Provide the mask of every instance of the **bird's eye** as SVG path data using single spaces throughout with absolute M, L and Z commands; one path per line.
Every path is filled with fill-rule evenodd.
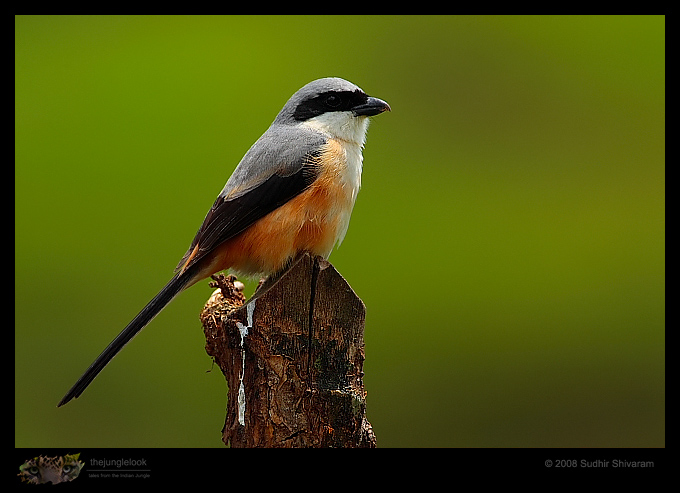
M 327 97 L 325 101 L 326 105 L 332 108 L 336 108 L 340 106 L 342 102 L 342 100 L 339 96 L 333 95 L 331 95 Z

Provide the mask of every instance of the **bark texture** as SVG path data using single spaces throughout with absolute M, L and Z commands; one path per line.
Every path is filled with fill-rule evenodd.
M 234 276 L 215 276 L 217 290 L 210 299 L 201 314 L 206 340 L 206 350 L 222 370 L 229 386 L 226 422 L 223 431 L 223 442 L 232 447 L 376 447 L 376 439 L 366 415 L 366 394 L 363 384 L 365 306 L 348 284 L 330 263 L 323 259 L 305 254 L 273 284 L 260 289 L 246 306 Z

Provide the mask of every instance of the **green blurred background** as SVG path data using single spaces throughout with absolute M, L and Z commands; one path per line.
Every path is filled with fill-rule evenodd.
M 37 17 L 15 17 L 15 445 L 31 447 L 219 447 L 227 399 L 224 378 L 206 354 L 198 314 L 212 290 L 203 281 L 177 299 L 113 361 L 81 398 L 58 410 L 56 404 L 90 362 L 165 283 L 233 168 L 291 95 L 304 84 L 319 77 L 340 75 L 390 103 L 393 111 L 375 118 L 368 133 L 362 188 L 345 241 L 330 259 L 367 305 L 365 381 L 369 416 L 381 447 L 665 447 L 665 17 Z

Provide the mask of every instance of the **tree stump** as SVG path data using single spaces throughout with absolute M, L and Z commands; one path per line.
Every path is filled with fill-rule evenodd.
M 206 350 L 224 373 L 228 386 L 228 399 L 226 421 L 222 431 L 224 443 L 233 447 L 376 447 L 376 439 L 366 415 L 366 395 L 363 384 L 365 306 L 334 267 L 324 259 L 304 254 L 282 276 L 260 287 L 246 306 L 244 296 L 234 284 L 235 276 L 215 276 L 219 289 L 215 291 L 200 314 L 206 338 Z

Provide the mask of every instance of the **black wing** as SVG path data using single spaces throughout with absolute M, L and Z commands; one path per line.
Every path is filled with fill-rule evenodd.
M 287 202 L 308 188 L 314 181 L 318 174 L 314 154 L 309 154 L 304 159 L 302 166 L 294 173 L 284 176 L 275 173 L 254 188 L 236 197 L 232 198 L 221 193 L 207 214 L 190 247 L 176 269 L 185 270 L 197 262 L 221 243 L 239 234 L 256 221 Z M 197 244 L 198 252 L 192 254 Z

